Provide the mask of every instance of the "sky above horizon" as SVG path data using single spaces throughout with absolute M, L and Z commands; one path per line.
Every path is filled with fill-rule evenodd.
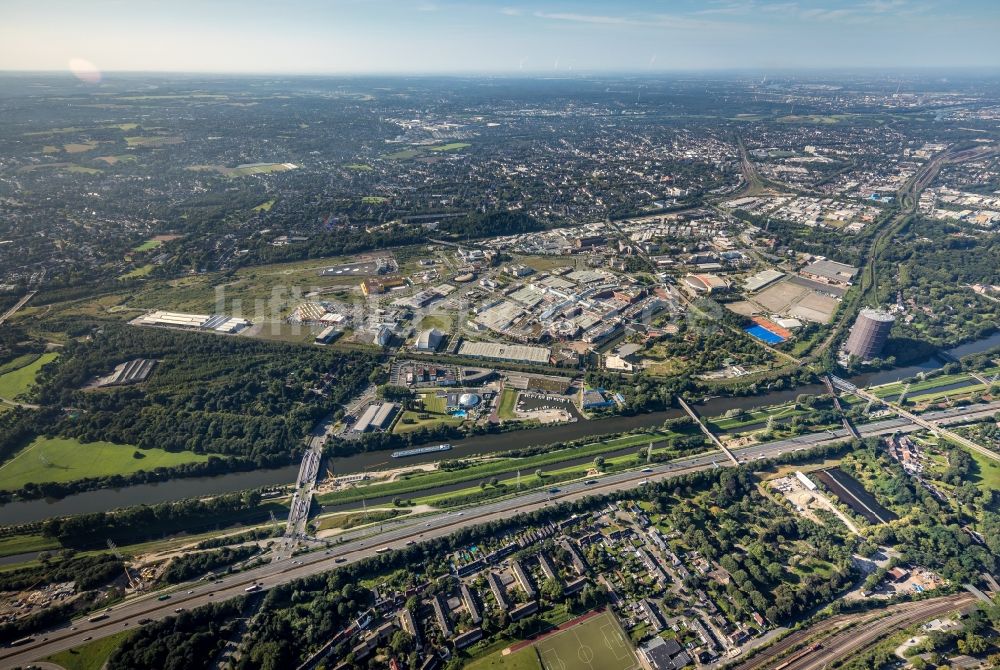
M 447 73 L 476 72 L 661 71 L 739 68 L 778 69 L 817 68 L 1000 67 L 1000 0 L 607 0 L 600 2 L 545 0 L 458 1 L 419 0 L 0 0 L 0 20 L 5 28 L 0 45 L 0 70 L 72 70 L 85 79 L 110 71 L 282 73 Z

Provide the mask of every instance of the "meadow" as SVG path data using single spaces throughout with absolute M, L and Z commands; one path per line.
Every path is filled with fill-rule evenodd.
M 0 490 L 17 490 L 29 483 L 56 482 L 67 482 L 87 478 L 130 474 L 140 471 L 149 471 L 161 467 L 171 467 L 187 463 L 207 461 L 208 456 L 189 452 L 169 452 L 159 449 L 138 450 L 134 447 L 106 442 L 81 443 L 77 439 L 39 436 L 7 462 L 0 466 Z

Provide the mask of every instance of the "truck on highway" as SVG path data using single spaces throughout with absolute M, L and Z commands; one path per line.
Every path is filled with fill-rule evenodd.
M 88 617 L 88 622 L 95 623 L 103 620 L 108 618 L 108 614 L 101 614 L 95 615 L 89 618 Z
M 23 646 L 24 645 L 29 644 L 35 641 L 35 637 L 25 637 L 20 639 L 10 642 L 8 646 L 11 647 Z
M 388 552 L 391 550 L 389 546 L 386 546 L 376 549 L 376 553 L 379 554 L 383 554 Z
M 262 587 L 260 584 L 254 584 L 246 588 L 245 587 L 245 592 L 251 593 L 253 592 L 260 591 Z

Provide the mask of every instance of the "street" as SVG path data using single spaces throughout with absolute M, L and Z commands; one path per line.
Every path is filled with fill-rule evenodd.
M 74 622 L 75 630 L 65 626 L 35 636 L 35 641 L 22 646 L 0 650 L 0 666 L 10 668 L 82 644 L 87 637 L 99 638 L 137 626 L 140 618 L 162 619 L 173 615 L 178 608 L 189 609 L 243 595 L 247 588 L 257 584 L 266 589 L 373 556 L 381 548 L 400 549 L 410 543 L 446 536 L 462 528 L 497 520 L 505 520 L 518 513 L 529 513 L 549 505 L 577 500 L 591 495 L 613 493 L 632 489 L 644 484 L 717 467 L 733 467 L 726 455 L 715 451 L 629 471 L 606 475 L 589 485 L 583 481 L 562 484 L 557 494 L 539 490 L 461 511 L 438 512 L 424 517 L 383 525 L 381 533 L 347 542 L 327 550 L 284 559 L 225 578 L 222 584 L 202 581 L 180 585 L 170 590 L 146 594 L 113 608 L 102 622 L 89 622 L 84 618 Z M 734 451 L 740 463 L 777 456 L 848 439 L 848 430 L 838 429 L 750 446 Z M 971 407 L 956 408 L 922 415 L 924 419 L 944 423 L 959 423 L 991 416 L 1000 409 L 1000 401 Z M 922 428 L 903 418 L 895 418 L 858 426 L 862 436 L 889 434 L 896 431 L 911 432 Z M 170 592 L 171 599 L 159 601 L 156 596 Z

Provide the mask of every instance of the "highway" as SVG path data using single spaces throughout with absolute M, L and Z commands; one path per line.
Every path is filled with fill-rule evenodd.
M 162 619 L 172 615 L 180 608 L 189 609 L 243 595 L 248 587 L 257 584 L 266 589 L 373 556 L 380 547 L 402 548 L 410 544 L 448 535 L 462 528 L 496 520 L 507 520 L 514 514 L 532 512 L 549 505 L 577 500 L 590 495 L 626 491 L 650 482 L 717 467 L 733 467 L 722 452 L 714 451 L 644 468 L 600 477 L 595 485 L 580 481 L 562 485 L 558 491 L 538 490 L 462 511 L 442 512 L 383 526 L 383 532 L 345 542 L 330 549 L 274 562 L 225 578 L 222 583 L 200 581 L 179 586 L 169 591 L 170 600 L 156 600 L 164 590 L 131 599 L 107 612 L 108 618 L 98 622 L 79 620 L 67 626 L 36 635 L 36 640 L 21 647 L 0 649 L 0 668 L 10 668 L 82 644 L 89 638 L 99 638 L 137 626 L 140 618 Z M 815 446 L 849 439 L 848 430 L 838 429 L 745 447 L 734 452 L 741 463 L 804 450 Z M 991 416 L 1000 409 L 999 401 L 970 407 L 957 408 L 926 414 L 923 418 L 943 423 L 957 423 Z M 902 417 L 861 425 L 858 431 L 864 436 L 919 430 L 918 426 Z

